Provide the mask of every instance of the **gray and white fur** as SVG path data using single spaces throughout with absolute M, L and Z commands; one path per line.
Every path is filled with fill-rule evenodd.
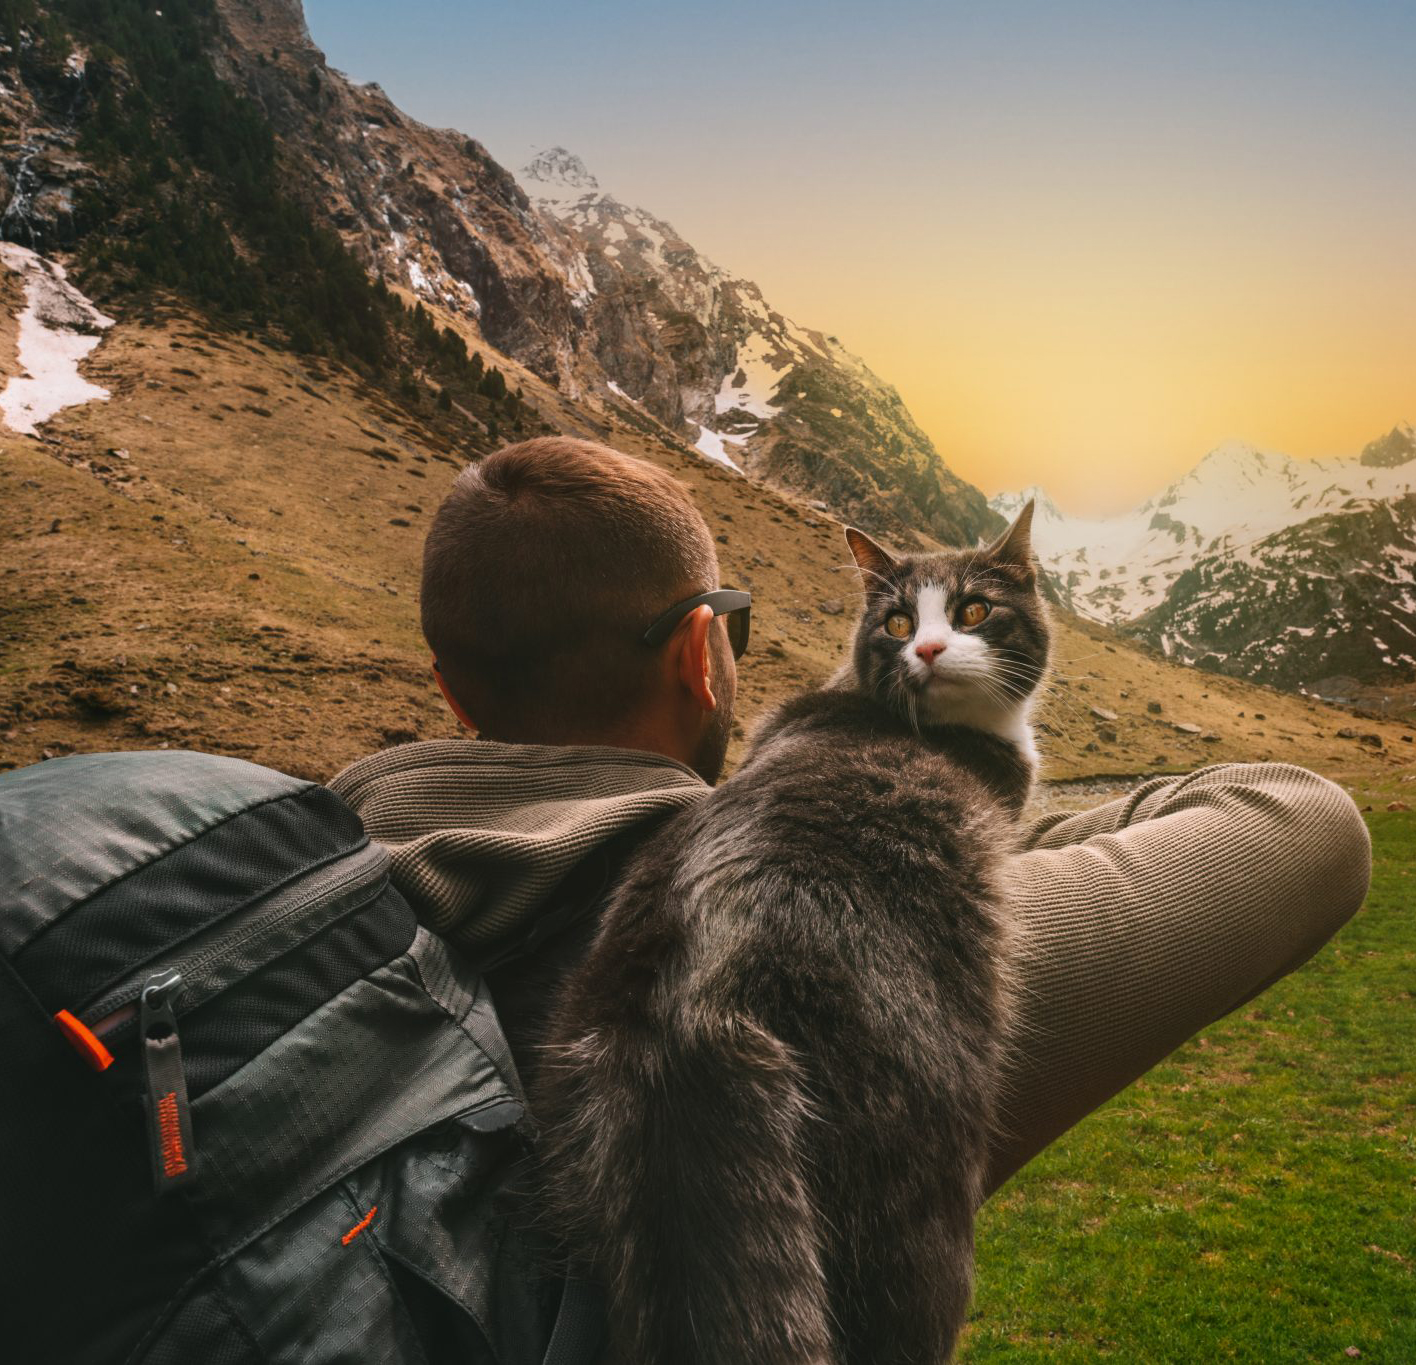
M 543 1166 L 552 1210 L 569 1255 L 589 1264 L 609 1293 L 610 1361 L 623 1365 L 930 1365 L 949 1359 L 971 1295 L 974 1216 L 981 1201 L 1010 1012 L 1010 929 L 998 875 L 1036 768 L 1027 708 L 1046 666 L 1049 632 L 1029 542 L 1031 504 L 996 542 L 978 549 L 896 559 L 859 531 L 846 532 L 866 589 L 850 658 L 827 686 L 789 701 L 764 720 L 734 777 L 659 829 L 633 858 L 584 960 L 567 979 L 554 1011 L 533 1109 L 543 1126 Z

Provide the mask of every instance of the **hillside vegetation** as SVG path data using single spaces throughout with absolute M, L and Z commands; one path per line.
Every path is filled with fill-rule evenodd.
M 176 310 L 150 320 L 118 321 L 85 369 L 112 393 L 110 401 L 64 410 L 38 438 L 7 436 L 0 444 L 0 530 L 8 546 L 0 582 L 0 762 L 9 767 L 76 750 L 168 745 L 225 751 L 317 778 L 384 743 L 456 733 L 433 686 L 417 627 L 416 598 L 423 529 L 468 453 L 352 369 L 278 349 Z M 1048 776 L 1061 779 L 1191 768 L 1205 762 L 1270 757 L 1305 763 L 1342 778 L 1393 771 L 1412 758 L 1411 729 L 1169 664 L 1095 625 L 1059 614 L 1054 677 L 1040 711 Z M 717 537 L 724 580 L 755 592 L 754 648 L 743 662 L 739 735 L 767 703 L 830 674 L 843 655 L 858 591 L 838 523 L 827 514 L 708 462 L 669 435 L 591 419 L 544 383 L 502 358 L 508 376 L 554 429 L 601 438 L 662 465 L 687 482 Z M 0 318 L 18 311 L 17 276 L 0 278 Z M 0 369 L 14 373 L 14 325 L 0 331 Z

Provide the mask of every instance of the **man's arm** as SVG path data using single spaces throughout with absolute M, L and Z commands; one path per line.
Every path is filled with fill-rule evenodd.
M 1043 818 L 1007 865 L 1008 892 L 1022 929 L 1021 1032 L 1007 1077 L 1006 1134 L 994 1147 L 989 1188 L 993 1191 L 1051 1141 L 1214 1020 L 1235 1009 L 1311 957 L 1362 904 L 1371 876 L 1370 838 L 1356 806 L 1341 789 L 1322 777 L 1290 764 L 1219 765 L 1146 782 L 1129 795 L 1089 811 Z

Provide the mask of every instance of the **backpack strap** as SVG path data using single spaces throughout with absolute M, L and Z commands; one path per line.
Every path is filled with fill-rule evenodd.
M 587 1279 L 572 1275 L 567 1278 L 543 1365 L 593 1365 L 599 1354 L 605 1327 L 603 1300 L 599 1288 Z

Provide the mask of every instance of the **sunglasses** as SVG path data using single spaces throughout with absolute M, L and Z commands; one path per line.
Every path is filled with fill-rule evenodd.
M 652 646 L 658 646 L 667 640 L 681 621 L 699 606 L 706 605 L 712 607 L 715 616 L 723 616 L 734 658 L 741 658 L 747 648 L 750 629 L 751 595 L 747 591 L 720 589 L 686 599 L 672 606 L 651 625 L 643 637 L 643 643 Z

